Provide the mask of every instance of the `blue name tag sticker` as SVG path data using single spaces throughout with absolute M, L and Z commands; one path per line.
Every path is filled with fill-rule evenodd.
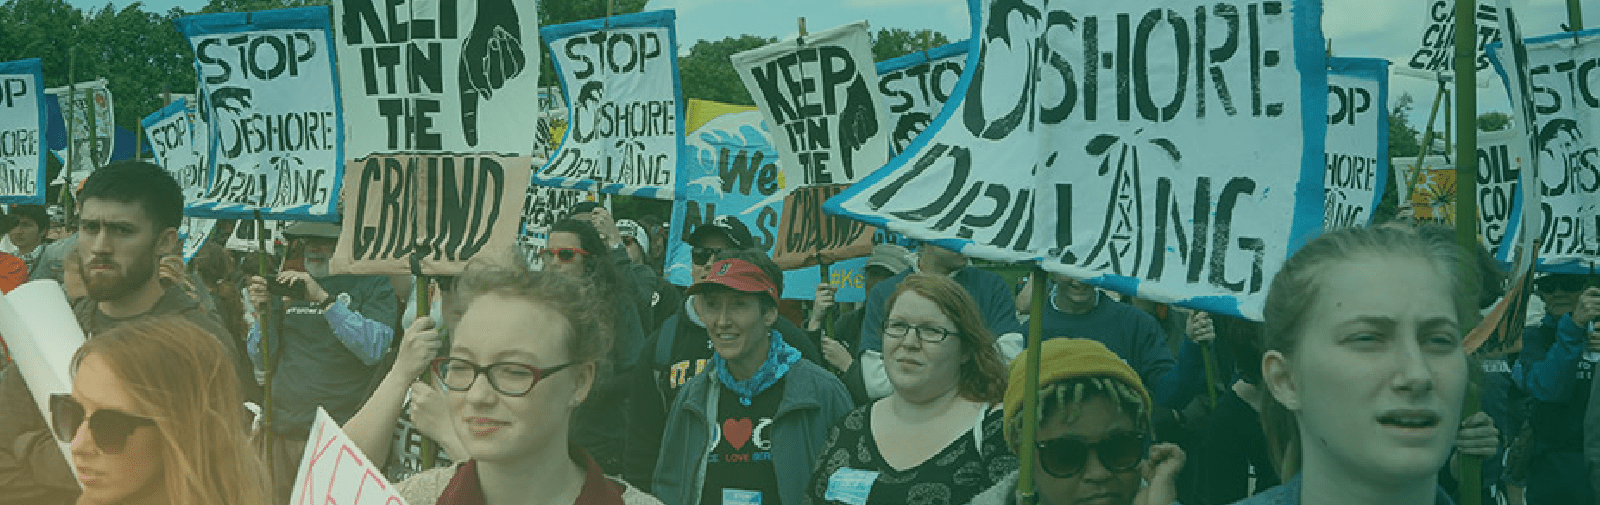
M 722 489 L 722 505 L 760 505 L 762 493 L 758 491 L 744 490 L 728 488 Z
M 848 505 L 864 505 L 867 501 L 872 486 L 880 473 L 873 471 L 869 471 L 845 467 L 838 469 L 829 479 L 828 486 L 824 496 L 825 500 L 842 502 Z

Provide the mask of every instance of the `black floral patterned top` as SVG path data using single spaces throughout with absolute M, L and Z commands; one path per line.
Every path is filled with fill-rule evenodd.
M 872 403 L 854 410 L 830 430 L 821 456 L 807 489 L 807 502 L 811 505 L 837 505 L 898 504 L 915 505 L 962 505 L 1018 468 L 1018 459 L 1009 449 L 1003 435 L 1004 412 L 998 406 L 987 410 L 981 421 L 974 419 L 974 427 L 917 466 L 904 470 L 895 470 L 883 459 L 871 430 Z

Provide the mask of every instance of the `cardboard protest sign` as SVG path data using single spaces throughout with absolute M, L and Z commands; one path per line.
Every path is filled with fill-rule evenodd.
M 850 183 L 882 165 L 888 156 L 890 132 L 889 115 L 878 89 L 879 79 L 872 60 L 871 45 L 866 23 L 859 22 L 734 54 L 731 58 L 734 68 L 758 105 L 766 122 L 782 141 L 777 146 L 785 181 L 794 186 Z
M 878 92 L 883 96 L 889 111 L 890 140 L 893 154 L 905 150 L 916 137 L 930 125 L 952 93 L 962 73 L 967 57 L 970 39 L 957 42 L 883 61 L 876 63 L 879 80 Z
M 1513 27 L 1507 28 L 1505 44 L 1490 46 L 1492 59 L 1512 95 L 1512 102 L 1529 142 L 1530 162 L 1538 177 L 1538 189 L 1527 194 L 1539 202 L 1521 204 L 1523 212 L 1537 212 L 1537 230 L 1513 218 L 1506 233 L 1512 237 L 1525 233 L 1536 237 L 1539 244 L 1539 272 L 1588 273 L 1592 264 L 1600 261 L 1600 139 L 1600 86 L 1585 85 L 1596 81 L 1589 71 L 1600 66 L 1600 30 L 1594 29 L 1576 33 L 1563 33 L 1521 40 L 1514 28 L 1515 14 L 1507 7 L 1502 12 L 1503 19 Z
M 0 63 L 0 204 L 45 204 L 46 182 L 46 133 L 47 123 L 43 96 L 42 63 L 38 58 Z
M 339 425 L 319 406 L 296 476 L 290 500 L 291 505 L 404 505 L 405 501 L 388 481 L 379 466 L 374 465 L 360 449 L 342 430 Z
M 1323 155 L 1328 93 L 1319 1 L 1229 1 L 1201 6 L 1175 0 L 1058 4 L 1040 1 L 973 0 L 975 55 L 940 117 L 906 152 L 826 204 L 829 209 L 970 255 L 999 261 L 1040 260 L 1043 268 L 1143 298 L 1259 320 L 1267 282 L 1282 262 L 1323 224 Z
M 83 82 L 68 86 L 47 89 L 46 92 L 57 97 L 67 135 L 67 148 L 55 152 L 64 164 L 63 171 L 52 184 L 65 183 L 70 173 L 70 183 L 74 188 L 96 168 L 110 162 L 111 156 L 115 147 L 113 99 L 106 80 L 102 78 L 94 81 Z
M 189 214 L 211 217 L 253 218 L 256 212 L 273 219 L 336 221 L 343 163 L 341 120 L 338 83 L 335 79 L 331 34 L 327 7 L 306 7 L 256 12 L 197 15 L 176 19 L 176 24 L 196 52 L 201 109 L 208 122 L 210 154 L 207 192 L 203 199 L 190 205 Z
M 379 153 L 418 151 L 439 152 L 489 152 L 528 156 L 534 144 L 527 119 L 538 114 L 539 38 L 534 0 L 334 0 L 334 18 L 341 20 L 337 50 L 345 110 L 345 146 L 352 159 Z
M 1328 119 L 1325 160 L 1325 210 L 1324 227 L 1329 229 L 1369 225 L 1385 190 L 1385 184 L 1388 180 L 1388 60 L 1366 58 L 1329 58 Z
M 411 274 L 413 255 L 417 255 L 423 275 L 457 275 L 477 253 L 510 253 L 515 247 L 531 162 L 531 158 L 481 154 L 416 154 L 375 154 L 351 161 L 346 173 L 347 201 L 340 238 L 329 268 L 335 273 L 368 274 Z
M 687 105 L 686 122 L 692 133 L 686 137 L 687 146 L 678 182 L 677 194 L 683 196 L 674 203 L 664 273 L 669 282 L 682 286 L 692 284 L 692 247 L 685 241 L 696 227 L 709 222 L 716 216 L 729 215 L 740 220 L 753 235 L 761 250 L 771 250 L 776 241 L 785 196 L 789 193 L 780 182 L 777 151 L 760 113 L 753 108 L 690 99 Z M 861 274 L 867 258 L 858 258 L 833 264 L 829 270 L 831 282 L 840 287 L 835 299 L 842 302 L 859 302 L 865 299 Z M 821 278 L 818 266 L 785 271 L 782 296 L 787 299 L 811 299 Z M 880 240 L 885 232 L 878 230 Z
M 831 263 L 870 255 L 876 229 L 862 222 L 840 216 L 824 215 L 822 211 L 823 202 L 843 191 L 845 185 L 822 185 L 797 188 L 784 197 L 779 228 L 771 250 L 772 259 L 780 268 L 791 269 L 822 263 Z
M 533 183 L 661 199 L 672 199 L 678 154 L 682 147 L 682 95 L 677 63 L 674 10 L 664 10 L 575 22 L 541 28 L 569 106 L 567 135 L 546 165 L 535 171 Z
M 4 336 L 7 347 L 27 386 L 28 390 L 40 413 L 49 417 L 49 398 L 51 394 L 70 393 L 72 381 L 70 370 L 71 358 L 86 339 L 68 303 L 62 285 L 52 280 L 40 280 L 26 283 L 7 294 L 0 294 L 0 335 Z M 66 442 L 57 442 L 67 462 L 73 461 Z
M 201 142 L 209 139 L 195 134 L 194 116 L 189 113 L 190 105 L 185 98 L 181 97 L 160 110 L 144 118 L 141 122 L 155 161 L 173 175 L 183 192 L 185 204 L 197 202 L 203 198 L 206 190 L 206 169 L 202 150 L 209 151 L 209 145 L 202 146 Z M 180 238 L 183 242 L 182 251 L 185 261 L 190 260 L 204 243 L 215 223 L 214 219 L 185 216 L 179 227 Z
M 1435 73 L 1453 73 L 1455 53 L 1456 13 L 1454 0 L 1425 0 L 1427 22 L 1421 34 L 1419 46 L 1404 63 L 1406 68 Z M 1490 64 L 1485 51 L 1487 45 L 1500 39 L 1499 17 L 1495 5 L 1489 0 L 1478 0 L 1475 13 L 1477 32 L 1475 36 L 1477 51 L 1476 62 L 1478 71 L 1486 70 Z

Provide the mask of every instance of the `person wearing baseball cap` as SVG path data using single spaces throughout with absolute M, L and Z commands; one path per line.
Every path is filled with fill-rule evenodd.
M 1022 422 L 1037 422 L 1034 460 L 1019 463 L 1033 466 L 1034 486 L 1040 505 L 1062 505 L 1101 497 L 1109 505 L 1170 504 L 1177 500 L 1176 480 L 1185 460 L 1184 452 L 1172 443 L 1150 444 L 1152 401 L 1138 374 L 1113 352 L 1095 340 L 1055 337 L 1030 350 L 1012 362 L 1004 403 L 1005 421 L 1004 436 L 1014 453 L 1020 453 Z M 1035 391 L 1025 378 L 1029 354 L 1039 352 L 1038 419 L 1028 420 L 1021 416 L 1025 392 Z M 1016 473 L 974 498 L 972 505 L 1014 504 L 1018 482 Z M 1141 487 L 1141 478 L 1149 484 Z
M 686 241 L 692 246 L 692 278 L 697 281 L 705 277 L 705 266 L 717 256 L 719 252 L 736 249 L 747 249 L 757 247 L 756 241 L 746 226 L 738 219 L 729 215 L 715 216 L 709 221 L 694 228 Z
M 829 428 L 853 408 L 848 392 L 835 376 L 802 357 L 772 326 L 778 318 L 779 283 L 773 278 L 778 268 L 762 255 L 745 258 L 721 259 L 707 266 L 707 276 L 690 287 L 699 317 L 704 320 L 714 354 L 706 371 L 682 385 L 670 407 L 654 472 L 652 492 L 668 505 L 694 505 L 702 503 L 801 503 L 807 481 Z

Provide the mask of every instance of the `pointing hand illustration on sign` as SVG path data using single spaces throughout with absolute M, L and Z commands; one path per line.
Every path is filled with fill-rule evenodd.
M 518 76 L 526 66 L 526 57 L 519 36 L 522 32 L 514 3 L 510 0 L 481 0 L 478 5 L 475 21 L 462 47 L 459 66 L 459 81 L 461 89 L 461 115 L 463 130 L 467 144 L 475 147 L 478 142 L 477 115 L 479 99 L 488 100 L 509 81 Z

